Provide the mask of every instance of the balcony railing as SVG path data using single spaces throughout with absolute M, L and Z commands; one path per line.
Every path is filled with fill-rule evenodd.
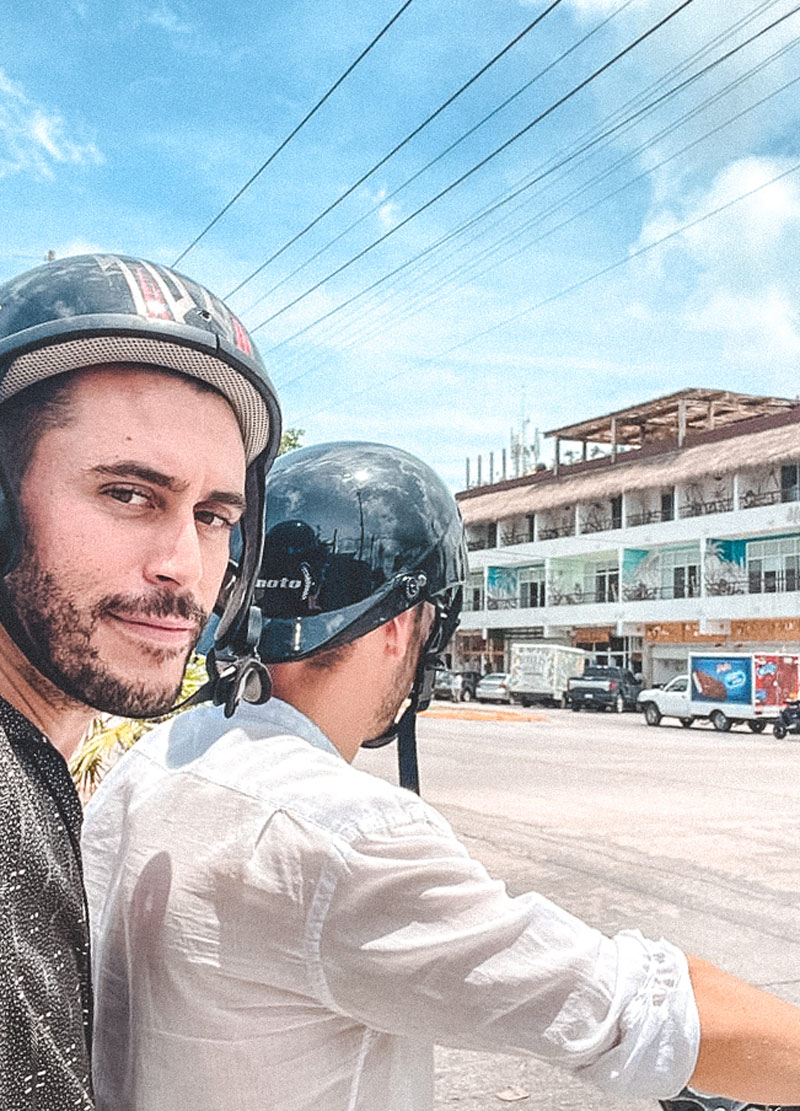
M 550 594 L 550 604 L 555 606 L 605 603 L 618 602 L 618 588 L 612 583 L 605 589 L 589 591 L 578 588 L 571 591 L 563 592 L 551 587 Z
M 795 571 L 790 569 L 783 572 L 772 572 L 768 571 L 763 573 L 751 572 L 748 579 L 747 592 L 751 594 L 758 593 L 776 593 L 795 592 L 800 590 L 800 575 Z
M 622 527 L 621 518 L 609 515 L 605 517 L 592 516 L 581 522 L 581 534 L 589 534 L 609 530 L 618 529 Z
M 700 587 L 699 582 L 688 582 L 684 587 L 670 585 L 656 586 L 644 583 L 623 584 L 622 591 L 623 601 L 639 601 L 667 600 L 700 597 Z
M 762 491 L 746 490 L 741 496 L 740 503 L 743 508 L 753 508 L 800 500 L 800 491 L 797 486 L 792 486 L 774 490 Z
M 674 520 L 674 513 L 659 509 L 651 509 L 627 514 L 626 522 L 629 527 L 634 527 L 647 524 L 664 522 Z
M 575 535 L 574 525 L 568 525 L 541 528 L 539 531 L 539 540 L 547 540 L 571 536 Z
M 696 500 L 685 503 L 680 508 L 680 518 L 687 518 L 718 513 L 731 511 L 733 508 L 733 497 L 729 496 L 705 501 Z
M 502 540 L 503 546 L 511 546 L 523 543 L 527 543 L 533 541 L 533 537 L 527 530 L 510 528 L 502 531 Z
M 489 543 L 488 538 L 484 537 L 467 539 L 467 547 L 469 551 L 483 550 L 489 548 Z

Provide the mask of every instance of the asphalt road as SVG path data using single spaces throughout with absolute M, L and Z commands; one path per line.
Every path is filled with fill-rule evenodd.
M 536 889 L 607 933 L 636 926 L 649 936 L 662 936 L 800 1005 L 800 744 L 738 729 L 723 735 L 702 724 L 686 731 L 677 722 L 650 729 L 638 714 L 619 715 L 546 710 L 537 715 L 434 704 L 434 715 L 420 720 L 419 739 L 422 795 L 445 814 L 472 853 L 515 894 Z M 517 1102 L 530 1109 L 617 1111 L 654 1105 L 611 1100 L 570 1076 L 533 1060 L 444 1049 L 437 1051 L 437 1106 L 482 1111 Z M 395 779 L 393 749 L 361 753 L 358 766 Z

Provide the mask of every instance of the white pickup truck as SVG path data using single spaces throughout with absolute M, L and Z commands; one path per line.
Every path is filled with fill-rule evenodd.
M 688 675 L 678 675 L 662 688 L 652 688 L 643 690 L 638 694 L 637 703 L 643 711 L 646 723 L 650 726 L 659 726 L 662 717 L 677 717 L 684 727 L 690 727 L 695 719 L 691 707 Z

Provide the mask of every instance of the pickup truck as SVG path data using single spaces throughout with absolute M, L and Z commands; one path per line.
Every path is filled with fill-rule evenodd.
M 628 709 L 633 710 L 637 708 L 637 698 L 641 689 L 641 685 L 630 670 L 614 666 L 588 665 L 582 675 L 568 680 L 568 702 L 573 711 L 584 709 L 611 709 L 621 713 Z
M 653 688 L 642 690 L 638 697 L 638 704 L 643 711 L 646 723 L 650 726 L 658 726 L 663 717 L 677 717 L 684 727 L 690 727 L 695 719 L 691 707 L 688 675 L 678 675 L 662 688 Z

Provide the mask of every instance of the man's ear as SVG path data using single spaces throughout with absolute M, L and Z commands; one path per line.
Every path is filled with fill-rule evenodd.
M 416 606 L 400 613 L 380 627 L 384 633 L 384 644 L 387 654 L 399 657 L 405 656 L 418 639 L 419 619 Z

